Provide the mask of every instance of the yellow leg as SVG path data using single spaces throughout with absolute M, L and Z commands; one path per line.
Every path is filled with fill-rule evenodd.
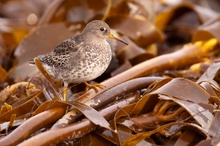
M 97 92 L 98 92 L 98 88 L 102 88 L 106 86 L 103 85 L 101 84 L 96 84 L 90 85 L 89 83 L 85 82 L 83 83 L 86 85 L 86 89 L 85 90 L 87 91 L 92 88 Z
M 63 87 L 63 101 L 66 101 L 66 97 L 67 89 L 66 87 Z
M 67 96 L 66 98 L 67 94 L 67 91 L 68 83 L 64 82 L 63 93 L 63 101 L 67 101 Z

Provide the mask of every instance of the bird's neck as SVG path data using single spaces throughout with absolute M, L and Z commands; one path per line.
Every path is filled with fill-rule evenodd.
M 92 33 L 82 32 L 82 35 L 80 35 L 81 38 L 80 39 L 86 42 L 94 43 L 99 42 L 104 40 L 102 39 L 101 39 L 94 34 Z

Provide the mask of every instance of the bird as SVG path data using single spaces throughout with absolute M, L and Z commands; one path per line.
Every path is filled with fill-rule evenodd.
M 112 50 L 110 45 L 107 41 L 108 37 L 109 38 L 115 39 L 127 45 L 125 41 L 116 36 L 112 34 L 109 26 L 106 22 L 99 20 L 93 20 L 86 25 L 82 31 L 82 32 L 75 36 L 69 37 L 71 38 L 66 39 L 59 44 L 48 54 L 42 55 L 37 56 L 45 70 L 52 76 L 61 80 L 62 80 L 64 86 L 63 89 L 63 100 L 66 100 L 66 91 L 70 83 L 78 84 L 81 83 L 85 83 L 86 87 L 86 90 L 93 88 L 97 93 L 98 89 L 96 88 L 104 86 L 101 84 L 97 84 L 91 85 L 86 83 L 95 79 L 105 72 L 109 65 L 111 61 L 112 57 Z M 31 65 L 35 64 L 33 60 L 29 61 L 30 66 Z

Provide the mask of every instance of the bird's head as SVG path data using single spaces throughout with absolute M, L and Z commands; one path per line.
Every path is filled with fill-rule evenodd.
M 86 26 L 82 32 L 83 34 L 87 34 L 91 36 L 91 38 L 93 34 L 96 38 L 97 36 L 97 39 L 105 39 L 110 38 L 115 39 L 127 45 L 127 43 L 118 37 L 117 37 L 111 33 L 110 26 L 109 28 L 108 24 L 103 21 L 99 20 L 94 20 L 90 22 L 86 25 Z

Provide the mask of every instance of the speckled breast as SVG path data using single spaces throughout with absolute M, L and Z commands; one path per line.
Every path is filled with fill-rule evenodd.
M 63 80 L 69 83 L 81 83 L 83 82 L 92 80 L 100 76 L 108 67 L 111 61 L 112 57 L 112 51 L 109 44 L 106 42 L 103 43 L 89 44 L 88 45 L 84 44 L 83 49 L 79 50 L 79 51 L 75 57 L 70 60 L 71 61 L 70 65 L 71 64 L 69 72 L 65 75 L 62 75 Z

